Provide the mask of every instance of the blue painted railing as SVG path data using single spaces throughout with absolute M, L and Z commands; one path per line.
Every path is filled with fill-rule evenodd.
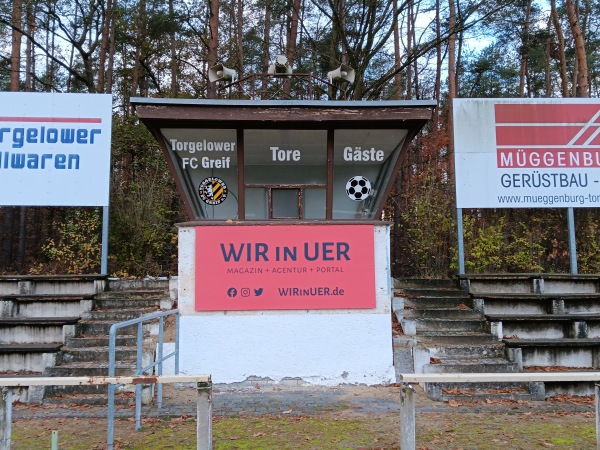
M 163 362 L 170 358 L 174 357 L 174 374 L 179 375 L 179 328 L 180 316 L 178 308 L 173 310 L 156 312 L 148 315 L 111 325 L 109 336 L 109 377 L 114 377 L 116 369 L 116 343 L 117 331 L 122 328 L 137 325 L 136 366 L 135 376 L 140 376 L 146 373 L 156 370 L 156 375 L 163 375 Z M 159 327 L 157 355 L 153 362 L 145 366 L 143 364 L 143 348 L 144 338 L 143 325 L 148 322 L 158 320 Z M 108 422 L 107 445 L 108 450 L 113 450 L 114 446 L 115 391 L 119 386 L 111 383 L 108 387 Z M 165 356 L 163 351 L 164 341 L 164 318 L 171 315 L 175 315 L 176 322 L 174 351 Z M 136 384 L 136 410 L 135 417 L 137 430 L 141 429 L 142 384 Z M 157 383 L 157 407 L 162 408 L 162 383 Z

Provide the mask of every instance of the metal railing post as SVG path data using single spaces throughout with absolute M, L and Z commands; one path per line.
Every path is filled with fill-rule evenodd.
M 143 362 L 142 358 L 143 354 L 143 322 L 139 322 L 137 329 L 137 344 L 136 367 L 136 372 L 135 374 L 140 376 L 143 375 Z M 135 386 L 136 397 L 135 414 L 135 429 L 140 431 L 141 425 L 141 420 L 142 386 L 143 385 L 139 384 Z
M 160 377 L 163 373 L 163 354 L 164 332 L 164 322 L 163 317 L 160 317 L 159 322 L 159 339 L 157 353 L 158 360 L 157 373 Z M 161 383 L 157 383 L 157 404 L 158 408 L 162 408 L 162 396 L 163 392 Z
M 401 388 L 401 400 L 400 404 L 401 424 L 401 435 L 400 446 L 401 450 L 416 450 L 416 425 L 415 402 L 414 388 L 408 384 L 403 384 Z
M 197 402 L 197 449 L 202 450 L 212 450 L 212 411 L 213 407 L 212 398 L 212 382 L 197 382 L 197 389 L 198 393 Z
M 136 367 L 135 376 L 141 376 L 148 372 L 153 373 L 156 367 L 157 375 L 161 376 L 163 372 L 163 364 L 166 359 L 173 357 L 175 361 L 175 374 L 179 375 L 179 309 L 164 311 L 154 313 L 137 318 L 125 321 L 111 325 L 109 336 L 109 376 L 115 376 L 116 364 L 116 340 L 117 330 L 126 327 L 137 325 L 136 362 Z M 159 346 L 157 360 L 153 360 L 150 364 L 144 366 L 143 357 L 143 349 L 144 340 L 143 323 L 149 321 L 159 319 Z M 163 347 L 164 343 L 164 317 L 175 314 L 176 320 L 176 327 L 175 348 L 173 352 L 165 356 Z M 114 438 L 114 411 L 115 391 L 119 385 L 109 385 L 108 408 L 108 432 L 107 445 L 112 449 Z M 135 389 L 135 396 L 136 400 L 135 411 L 135 416 L 136 430 L 141 429 L 142 397 L 143 389 L 143 384 L 136 384 Z M 158 408 L 162 407 L 162 384 L 157 382 L 158 404 Z

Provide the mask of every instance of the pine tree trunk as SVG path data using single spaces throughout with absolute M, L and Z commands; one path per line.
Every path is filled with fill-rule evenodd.
M 454 174 L 454 157 L 453 134 L 453 99 L 456 98 L 456 74 L 455 70 L 456 62 L 456 10 L 454 0 L 449 0 L 449 25 L 450 33 L 448 43 L 448 132 L 449 136 L 448 143 L 448 175 L 451 180 L 453 180 Z
M 576 97 L 589 97 L 588 80 L 588 70 L 584 38 L 580 26 L 578 14 L 575 5 L 575 0 L 565 0 L 565 4 L 569 22 L 574 40 L 575 46 L 575 53 L 577 64 L 577 84 Z
M 271 22 L 271 0 L 266 0 L 265 4 L 264 25 L 263 39 L 262 58 L 262 72 L 267 73 L 270 62 L 270 44 Z M 261 94 L 258 98 L 263 98 L 266 94 L 268 83 L 268 79 L 263 76 L 261 86 Z
M 175 30 L 169 33 L 171 59 L 170 64 L 171 86 L 171 97 L 177 97 L 178 93 L 178 72 L 176 38 Z M 175 22 L 174 5 L 174 0 L 169 0 L 169 17 L 171 21 Z
M 521 61 L 520 61 L 519 84 L 519 97 L 523 98 L 525 95 L 525 83 L 527 68 L 527 61 L 529 41 L 529 31 L 531 11 L 531 0 L 528 0 L 526 6 L 525 17 L 525 21 L 522 36 L 522 42 L 520 54 Z
M 569 97 L 568 81 L 565 51 L 565 43 L 564 36 L 556 8 L 556 0 L 551 0 L 551 14 L 553 23 L 556 33 L 557 41 L 558 45 L 559 71 L 561 82 L 561 93 L 564 98 Z
M 219 17 L 219 0 L 210 0 L 209 23 L 209 36 L 208 45 L 207 64 L 209 69 L 216 65 L 218 61 L 218 39 Z M 216 86 L 214 82 L 207 81 L 207 98 L 212 99 L 216 98 Z
M 10 90 L 16 92 L 20 90 L 20 81 L 21 47 L 22 33 L 17 30 L 22 30 L 22 0 L 13 0 L 12 19 L 12 38 L 11 61 L 10 84 Z
M 401 85 L 402 79 L 400 71 L 400 39 L 398 19 L 398 0 L 393 0 L 394 29 L 394 70 L 397 72 L 394 76 L 394 88 L 393 99 L 400 100 L 402 96 L 402 90 Z

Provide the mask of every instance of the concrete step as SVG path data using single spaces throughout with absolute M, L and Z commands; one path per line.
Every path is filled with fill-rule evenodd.
M 68 393 L 63 391 L 48 392 L 43 402 L 45 405 L 70 406 L 102 405 L 106 407 L 108 403 L 108 386 L 97 386 L 99 389 L 95 392 Z M 135 405 L 135 394 L 130 388 L 120 387 L 115 394 L 115 405 L 120 406 L 130 406 Z
M 490 316 L 490 322 L 499 324 L 498 332 L 501 333 L 503 338 L 534 339 L 553 339 L 586 338 L 589 336 L 598 336 L 600 333 L 600 315 L 593 318 L 583 318 L 579 315 L 563 316 L 543 315 L 545 316 L 532 316 L 510 317 Z
M 94 336 L 109 336 L 110 328 L 113 324 L 119 321 L 110 321 L 106 320 L 102 321 L 96 320 L 81 320 L 77 326 L 79 332 L 78 335 L 87 337 Z M 119 329 L 119 332 L 130 335 L 136 332 L 137 328 L 137 324 L 123 328 Z
M 67 343 L 68 347 L 73 349 L 78 348 L 101 347 L 109 347 L 109 340 L 108 336 L 97 336 L 95 337 L 82 337 L 70 338 Z M 137 342 L 137 337 L 134 335 L 117 335 L 115 342 L 118 347 L 127 346 L 135 346 Z
M 600 346 L 600 339 L 596 338 L 588 338 L 584 339 L 504 339 L 503 341 L 508 347 L 521 349 L 522 363 L 524 367 L 534 366 L 541 367 L 561 366 L 566 367 L 589 368 L 598 368 L 598 361 L 597 356 Z
M 422 287 L 438 288 L 457 289 L 456 284 L 453 280 L 447 279 L 438 279 L 416 278 L 398 278 L 393 280 L 394 288 L 424 288 Z
M 98 299 L 94 300 L 94 306 L 95 310 L 122 309 L 147 308 L 154 308 L 156 309 L 160 307 L 161 298 L 152 298 L 142 297 L 140 298 L 120 298 Z
M 500 342 L 491 342 L 487 344 L 483 344 L 479 343 L 475 344 L 460 343 L 452 344 L 439 344 L 434 342 L 426 343 L 419 339 L 419 347 L 425 347 L 429 350 L 429 355 L 433 357 L 444 358 L 465 358 L 474 357 L 478 358 L 499 357 L 504 357 L 504 345 Z
M 498 339 L 497 339 L 489 333 L 483 332 L 471 332 L 453 331 L 447 332 L 429 331 L 425 331 L 419 334 L 418 339 L 419 343 L 423 343 L 424 346 L 433 345 L 473 345 L 482 344 L 499 343 Z
M 439 308 L 471 308 L 471 298 L 453 297 L 420 297 L 416 298 L 404 298 L 404 308 L 420 309 Z
M 56 363 L 58 353 L 63 344 L 59 343 L 11 344 L 0 344 L 0 367 L 2 371 L 15 371 L 40 372 Z
M 530 392 L 520 388 L 496 390 L 492 389 L 473 389 L 473 386 L 469 387 L 465 386 L 465 388 L 442 385 L 442 401 L 450 401 L 485 402 L 498 402 L 510 400 L 511 401 L 530 401 L 535 400 Z
M 436 319 L 433 318 L 429 319 L 415 319 L 417 333 L 419 334 L 424 331 L 459 331 L 463 332 L 484 331 L 486 326 L 486 321 L 482 319 Z
M 78 302 L 82 300 L 90 300 L 95 297 L 92 295 L 64 294 L 12 294 L 10 295 L 1 295 L 0 300 L 7 301 L 12 301 L 20 303 L 39 302 L 50 302 L 48 303 L 57 302 Z
M 0 299 L 0 304 L 3 304 L 2 313 L 3 317 L 70 317 L 79 316 L 85 312 L 92 309 L 93 295 L 36 295 L 24 294 L 18 295 L 5 296 Z
M 419 319 L 441 319 L 439 320 L 448 319 L 471 320 L 482 320 L 481 315 L 470 309 L 444 308 L 429 308 L 427 309 L 406 309 L 403 311 L 404 315 L 404 319 L 412 320 Z
M 61 355 L 62 362 L 66 363 L 75 362 L 87 362 L 108 363 L 108 356 L 109 354 L 108 347 L 91 347 L 81 348 L 63 347 Z M 131 360 L 132 361 L 136 359 L 137 349 L 134 345 L 133 347 L 117 347 L 115 350 L 115 356 L 117 361 Z
M 424 373 L 515 373 L 520 371 L 518 365 L 503 358 L 457 358 L 453 359 L 447 358 L 431 358 L 431 363 L 423 367 Z
M 73 362 L 71 363 L 62 363 L 52 367 L 48 367 L 45 372 L 48 376 L 65 377 L 90 376 L 108 376 L 108 363 L 86 362 Z M 118 361 L 115 365 L 115 374 L 118 376 L 130 376 L 135 373 L 136 368 L 135 361 L 128 362 Z
M 403 288 L 394 290 L 396 296 L 397 292 L 400 296 L 411 297 L 415 297 L 448 298 L 463 298 L 467 299 L 470 296 L 465 292 L 455 288 L 430 288 L 426 287 L 422 288 L 418 288 Z
M 137 308 L 133 309 L 117 309 L 99 310 L 95 310 L 85 314 L 82 318 L 86 321 L 107 321 L 120 322 L 133 319 L 156 312 L 159 308 Z
M 600 294 L 544 294 L 522 293 L 488 294 L 484 293 L 482 294 L 474 294 L 473 297 L 477 301 L 482 301 L 485 314 L 538 314 L 563 313 L 567 314 L 588 313 L 600 314 Z
M 26 317 L 9 317 L 5 318 L 0 318 L 0 344 L 17 343 L 50 343 L 63 342 L 68 336 L 75 334 L 75 324 L 79 321 L 79 317 L 34 317 L 30 318 Z
M 158 299 L 167 298 L 169 297 L 169 293 L 167 289 L 136 289 L 134 290 L 111 290 L 100 293 L 95 296 L 95 300 L 115 300 Z

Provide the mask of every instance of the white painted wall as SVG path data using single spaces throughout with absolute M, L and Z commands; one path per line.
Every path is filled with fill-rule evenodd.
M 308 383 L 323 385 L 334 385 L 347 383 L 384 384 L 395 382 L 392 347 L 391 322 L 391 284 L 389 250 L 389 225 L 383 224 L 374 226 L 375 259 L 376 309 L 332 310 L 200 312 L 194 311 L 195 275 L 195 226 L 182 226 L 179 230 L 179 308 L 182 314 L 180 326 L 180 372 L 190 374 L 211 374 L 215 383 L 228 383 L 241 382 L 250 377 L 266 377 L 278 382 L 287 377 L 301 378 Z

